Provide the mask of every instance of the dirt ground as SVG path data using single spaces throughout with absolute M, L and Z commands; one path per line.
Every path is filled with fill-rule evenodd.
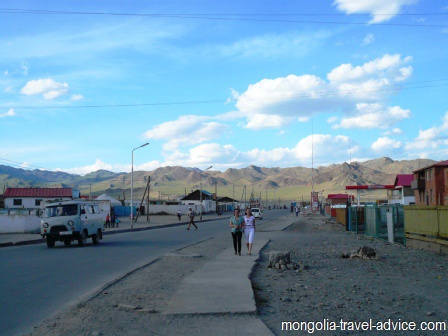
M 344 227 L 320 216 L 301 216 L 299 221 L 285 230 L 283 235 L 273 238 L 263 250 L 257 266 L 251 277 L 260 319 L 276 334 L 283 334 L 281 321 L 299 322 L 338 321 L 367 321 L 371 319 L 375 322 L 396 321 L 416 322 L 419 327 L 420 322 L 441 321 L 448 322 L 448 256 L 426 251 L 416 250 L 396 244 L 390 244 L 362 235 L 346 232 Z M 299 270 L 279 271 L 268 267 L 269 251 L 291 251 L 291 260 L 301 265 Z M 377 259 L 342 258 L 343 253 L 356 250 L 363 246 L 371 246 L 377 253 Z M 383 335 L 447 335 L 448 331 L 423 332 L 374 331 L 370 334 Z M 356 334 L 358 333 L 340 329 L 319 333 L 327 335 Z
M 310 330 L 282 331 L 282 322 L 329 322 L 333 321 L 360 322 L 372 319 L 374 323 L 389 320 L 411 322 L 430 322 L 447 321 L 448 256 L 426 251 L 415 250 L 399 245 L 386 243 L 364 236 L 346 232 L 343 227 L 321 216 L 299 216 L 298 221 L 287 229 L 273 235 L 270 241 L 260 253 L 260 257 L 252 273 L 251 278 L 258 309 L 258 317 L 277 335 L 290 334 L 311 334 Z M 70 309 L 36 327 L 30 336 L 43 335 L 193 335 L 203 335 L 198 331 L 208 324 L 221 325 L 224 330 L 228 324 L 243 323 L 247 316 L 223 315 L 202 315 L 180 316 L 163 314 L 164 307 L 171 298 L 182 279 L 231 245 L 230 235 L 223 237 L 210 239 L 183 249 L 181 253 L 201 256 L 189 258 L 166 256 L 116 282 L 88 301 Z M 292 260 L 300 265 L 300 269 L 281 271 L 267 267 L 270 251 L 290 251 Z M 344 331 L 338 330 L 314 333 L 321 335 L 368 335 L 447 335 L 448 331 L 417 332 L 381 331 L 368 332 Z M 363 246 L 370 246 L 376 250 L 378 259 L 369 260 L 340 257 L 343 253 L 355 250 Z M 298 324 L 290 324 L 297 329 Z

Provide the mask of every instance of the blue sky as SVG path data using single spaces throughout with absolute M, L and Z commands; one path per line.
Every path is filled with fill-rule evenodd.
M 448 157 L 448 1 L 398 0 L 322 0 L 171 1 L 16 1 L 2 0 L 0 8 L 0 164 L 33 169 L 40 168 L 83 174 L 101 169 L 118 172 L 131 170 L 131 154 L 133 149 L 148 141 L 150 145 L 134 151 L 134 170 L 147 170 L 177 165 L 224 171 L 229 168 L 242 168 L 253 164 L 264 167 L 325 166 L 334 163 L 361 161 L 387 156 L 399 161 L 421 158 L 444 160 Z

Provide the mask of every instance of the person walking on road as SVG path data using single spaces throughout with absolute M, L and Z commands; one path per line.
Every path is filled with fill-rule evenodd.
M 251 255 L 251 251 L 252 249 L 255 231 L 255 218 L 252 214 L 250 208 L 246 208 L 246 213 L 244 217 L 244 227 L 243 225 L 246 242 L 246 244 L 248 251 L 248 255 Z
M 243 230 L 244 220 L 243 218 L 239 216 L 240 212 L 240 210 L 235 208 L 234 212 L 234 216 L 231 217 L 230 220 L 231 233 L 233 241 L 234 251 L 235 249 L 235 255 L 237 255 L 241 256 L 241 243 Z
M 181 210 L 178 210 L 177 216 L 179 221 L 181 220 L 181 216 L 182 216 Z
M 190 207 L 188 212 L 187 215 L 189 218 L 189 223 L 187 229 L 188 230 L 189 230 L 191 225 L 195 226 L 196 230 L 198 229 L 198 228 L 194 222 L 194 218 L 195 214 L 191 207 Z

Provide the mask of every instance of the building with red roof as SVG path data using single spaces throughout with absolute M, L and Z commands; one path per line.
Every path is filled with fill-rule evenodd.
M 414 192 L 411 187 L 412 181 L 415 175 L 411 174 L 398 174 L 396 176 L 393 189 L 387 190 L 388 196 L 388 204 L 395 204 L 410 205 L 415 204 L 415 197 Z
M 69 200 L 79 197 L 79 191 L 71 188 L 7 188 L 3 195 L 5 208 L 14 208 L 41 209 L 45 201 L 56 200 Z
M 444 205 L 448 205 L 448 160 L 441 161 L 429 166 L 413 171 L 413 180 L 411 183 L 411 187 L 414 192 L 416 205 L 426 205 L 431 206 Z

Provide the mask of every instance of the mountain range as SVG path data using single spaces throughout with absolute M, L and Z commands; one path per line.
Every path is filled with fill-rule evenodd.
M 193 190 L 200 188 L 201 184 L 203 189 L 221 196 L 227 196 L 236 199 L 248 198 L 251 196 L 269 199 L 278 199 L 291 200 L 310 195 L 311 190 L 318 191 L 325 195 L 332 193 L 345 193 L 345 186 L 364 185 L 393 184 L 397 174 L 409 174 L 418 169 L 434 164 L 436 160 L 422 159 L 395 161 L 387 157 L 361 162 L 356 162 L 336 164 L 314 168 L 295 167 L 287 168 L 265 168 L 252 165 L 241 169 L 230 168 L 224 172 L 209 170 L 203 172 L 199 169 L 176 166 L 161 167 L 153 171 L 133 171 L 133 182 L 134 194 L 136 199 L 142 196 L 149 180 L 150 192 L 150 197 L 166 200 L 176 200 L 184 196 Z M 7 187 L 72 187 L 80 190 L 82 195 L 96 196 L 104 193 L 120 199 L 130 198 L 131 182 L 131 173 L 116 173 L 104 170 L 99 170 L 83 176 L 55 171 L 37 170 L 30 170 L 0 165 L 0 193 Z

